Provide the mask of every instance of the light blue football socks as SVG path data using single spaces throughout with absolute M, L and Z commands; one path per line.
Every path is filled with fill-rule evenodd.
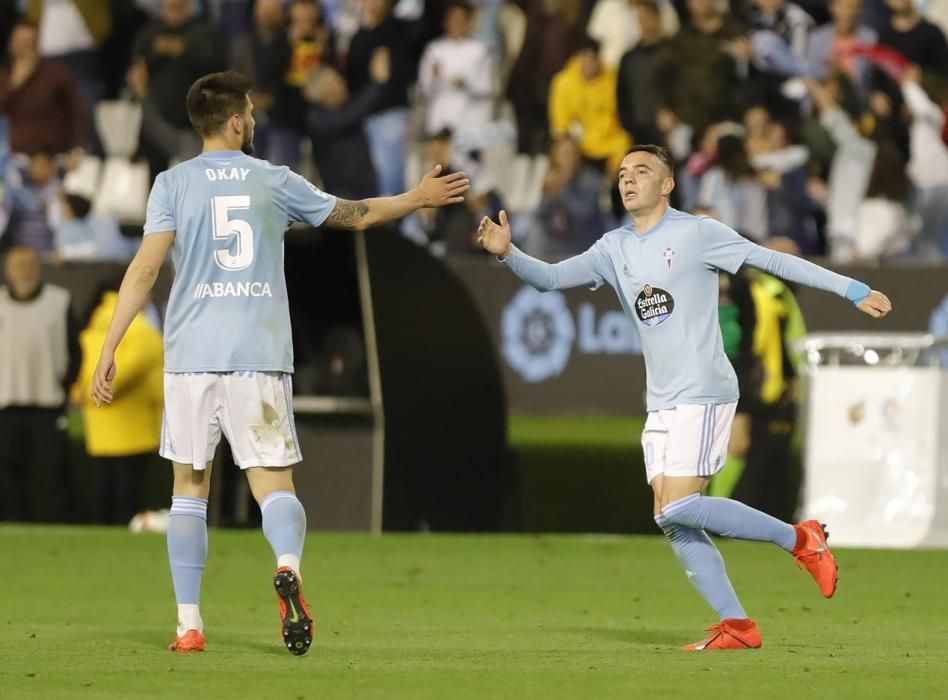
M 278 567 L 288 566 L 299 575 L 300 561 L 302 555 L 306 530 L 306 519 L 305 510 L 295 494 L 289 491 L 281 490 L 269 493 L 260 504 L 263 532 L 275 555 Z
M 709 532 L 718 535 L 736 539 L 756 541 L 771 542 L 791 553 L 797 543 L 797 535 L 794 527 L 771 516 L 732 499 L 702 496 L 701 494 L 693 494 L 666 505 L 660 512 L 667 522 Z
M 208 544 L 207 529 L 207 499 L 184 496 L 173 496 L 168 525 L 167 540 L 168 552 L 175 592 L 176 600 L 179 604 L 199 604 L 201 580 L 206 560 Z
M 655 521 L 664 532 L 676 556 L 692 584 L 721 619 L 743 619 L 747 617 L 727 576 L 722 556 L 706 532 L 669 521 L 665 515 L 661 514 L 655 517 Z
M 207 521 L 207 499 L 185 496 L 173 496 L 169 517 L 167 536 L 168 555 L 178 609 L 178 636 L 190 629 L 204 630 L 199 611 L 201 581 L 208 551 Z
M 666 505 L 654 519 L 666 536 L 691 582 L 706 601 L 722 619 L 743 619 L 747 617 L 727 576 L 722 557 L 706 532 L 737 539 L 771 542 L 790 552 L 797 544 L 797 533 L 793 526 L 735 500 L 693 494 Z

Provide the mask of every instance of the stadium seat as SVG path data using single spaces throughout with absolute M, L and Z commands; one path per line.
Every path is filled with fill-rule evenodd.
M 525 211 L 534 211 L 539 205 L 542 199 L 542 193 L 543 183 L 549 167 L 549 158 L 545 155 L 538 155 L 532 158 L 530 170 L 523 197 L 523 206 Z
M 102 159 L 96 156 L 85 155 L 79 162 L 76 168 L 66 174 L 63 181 L 64 192 L 79 195 L 91 201 L 95 200 L 98 190 L 103 167 Z
M 123 224 L 140 224 L 144 222 L 150 183 L 150 173 L 146 163 L 135 163 L 130 160 L 138 150 L 142 118 L 142 105 L 126 100 L 99 102 L 95 110 L 95 121 L 98 134 L 107 156 L 104 163 L 96 164 L 86 157 L 75 172 L 71 174 L 76 192 L 90 197 L 93 201 L 93 212 L 99 215 L 113 215 Z M 67 181 L 67 191 L 71 187 Z
M 116 101 L 100 101 L 96 107 L 95 114 L 95 121 L 98 134 L 106 154 L 111 157 L 122 156 L 128 158 L 132 157 L 138 149 L 142 118 L 142 109 L 139 104 L 125 100 Z
M 526 212 L 535 210 L 542 198 L 542 187 L 548 166 L 548 158 L 544 155 L 532 157 L 528 155 L 521 154 L 514 157 L 504 174 L 510 188 L 504 191 L 506 204 L 512 212 Z
M 133 163 L 126 157 L 108 157 L 105 162 L 102 178 L 93 203 L 93 211 L 97 214 L 108 214 L 116 217 L 122 224 L 140 224 L 144 222 L 150 185 L 150 175 L 147 162 Z
M 424 173 L 425 159 L 424 148 L 423 144 L 416 142 L 409 142 L 406 146 L 406 153 L 404 174 L 406 186 L 411 187 L 415 186 L 420 180 Z
M 525 38 L 527 26 L 527 19 L 522 9 L 512 2 L 504 2 L 500 8 L 499 13 L 499 23 L 503 37 L 504 47 L 504 53 L 500 68 L 500 82 L 501 92 L 505 91 L 510 73 L 520 54 Z
M 511 165 L 517 157 L 513 147 L 505 144 L 484 149 L 481 153 L 481 163 L 489 179 L 494 183 L 504 199 L 505 205 L 510 202 L 511 193 L 515 191 L 517 184 L 515 173 Z

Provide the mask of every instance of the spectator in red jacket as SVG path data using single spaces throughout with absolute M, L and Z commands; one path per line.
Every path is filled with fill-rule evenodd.
M 67 66 L 59 62 L 40 57 L 38 50 L 38 32 L 36 27 L 27 23 L 20 23 L 12 31 L 8 49 L 9 62 L 0 72 L 0 110 L 9 118 L 11 148 L 12 152 L 30 154 L 43 152 L 55 156 L 83 146 L 87 135 L 88 115 L 74 75 Z

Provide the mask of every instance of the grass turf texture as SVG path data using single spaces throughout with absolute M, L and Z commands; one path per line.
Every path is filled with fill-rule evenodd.
M 311 653 L 299 659 L 281 649 L 275 597 L 270 585 L 271 555 L 259 532 L 212 530 L 203 608 L 208 634 L 208 652 L 184 657 L 165 652 L 174 628 L 174 608 L 162 537 L 110 529 L 3 526 L 0 531 L 5 574 L 0 580 L 0 698 L 362 698 L 584 697 L 715 698 L 943 698 L 948 669 L 948 602 L 943 591 L 948 552 L 841 551 L 842 577 L 836 600 L 823 601 L 812 581 L 776 546 L 723 542 L 727 565 L 746 606 L 762 627 L 765 648 L 751 652 L 688 654 L 676 646 L 698 639 L 713 616 L 691 588 L 664 542 L 659 537 L 387 535 L 381 538 L 351 535 L 310 536 L 304 573 L 307 596 L 317 615 L 317 636 Z
M 657 529 L 652 519 L 652 494 L 645 480 L 645 471 L 640 439 L 646 417 L 560 417 L 511 415 L 508 424 L 509 441 L 518 451 L 520 488 L 518 518 L 511 529 L 530 532 L 654 533 Z

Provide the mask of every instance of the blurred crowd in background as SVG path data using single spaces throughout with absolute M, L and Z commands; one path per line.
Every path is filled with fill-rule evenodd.
M 0 0 L 0 44 L 7 52 L 0 74 L 0 254 L 5 252 L 0 311 L 0 519 L 126 521 L 139 507 L 159 438 L 162 400 L 160 315 L 152 306 L 137 318 L 116 357 L 122 371 L 114 405 L 94 411 L 87 400 L 92 371 L 115 304 L 119 279 L 104 279 L 87 310 L 75 310 L 66 289 L 42 282 L 42 265 L 76 260 L 127 262 L 138 248 L 149 186 L 158 172 L 199 152 L 201 143 L 188 122 L 184 100 L 191 82 L 209 72 L 235 68 L 253 80 L 256 155 L 297 170 L 333 194 L 352 199 L 402 192 L 435 163 L 470 174 L 472 188 L 465 203 L 411 215 L 398 224 L 403 235 L 437 255 L 479 254 L 471 239 L 479 218 L 507 209 L 517 243 L 529 253 L 554 259 L 583 251 L 604 232 L 629 220 L 616 194 L 617 165 L 632 144 L 666 145 L 677 163 L 673 207 L 718 218 L 752 240 L 795 255 L 828 256 L 833 262 L 944 261 L 948 254 L 948 0 L 639 0 Z M 778 514 L 788 505 L 767 500 L 785 493 L 786 462 L 796 419 L 796 359 L 788 343 L 805 331 L 791 289 L 767 275 L 745 271 L 721 280 L 721 331 L 745 395 L 728 455 L 739 465 L 713 487 Z M 91 460 L 84 514 L 61 501 L 79 477 L 68 468 L 65 407 L 70 401 L 83 415 L 85 450 Z M 948 330 L 948 297 L 932 318 L 932 331 Z
M 143 198 L 155 173 L 198 152 L 200 143 L 188 122 L 184 97 L 194 78 L 231 67 L 253 78 L 257 156 L 297 169 L 337 195 L 356 198 L 401 192 L 436 161 L 471 174 L 472 192 L 465 205 L 408 217 L 402 233 L 437 253 L 472 252 L 471 232 L 480 216 L 507 208 L 521 247 L 540 255 L 561 256 L 581 251 L 605 231 L 626 221 L 615 187 L 617 164 L 632 143 L 663 143 L 678 163 L 675 207 L 708 212 L 755 241 L 789 237 L 804 255 L 827 255 L 837 262 L 913 257 L 934 260 L 948 256 L 948 44 L 948 0 L 672 0 L 55 0 L 3 0 L 0 11 L 7 59 L 0 75 L 0 171 L 3 175 L 0 244 L 27 244 L 49 259 L 127 259 L 136 249 L 136 212 L 122 209 Z M 126 157 L 136 169 L 112 173 L 114 156 Z M 116 191 L 133 190 L 116 204 Z

